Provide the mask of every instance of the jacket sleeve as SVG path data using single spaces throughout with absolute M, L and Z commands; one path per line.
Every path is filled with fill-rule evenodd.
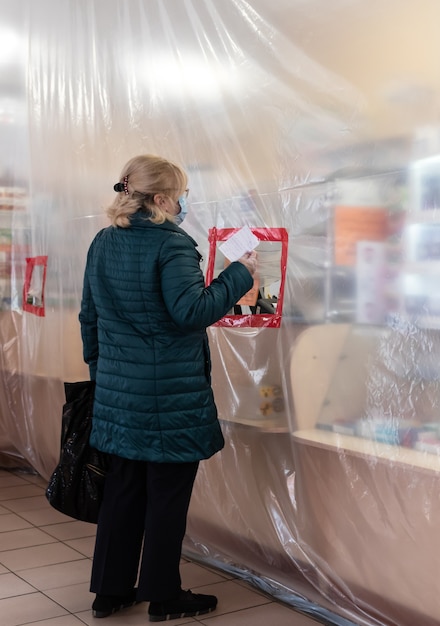
M 250 273 L 242 263 L 236 262 L 230 264 L 210 285 L 206 287 L 203 273 L 199 264 L 199 256 L 192 241 L 185 235 L 176 233 L 168 238 L 162 247 L 160 257 L 160 266 L 161 288 L 166 308 L 176 325 L 183 329 L 192 330 L 200 330 L 206 328 L 221 319 L 253 285 L 253 279 Z
M 91 293 L 87 267 L 86 268 L 83 284 L 83 288 L 81 306 L 79 317 L 81 328 L 81 334 L 83 345 L 83 357 L 85 362 L 89 365 L 90 379 L 95 380 L 96 374 L 98 355 L 97 315 L 97 313 Z

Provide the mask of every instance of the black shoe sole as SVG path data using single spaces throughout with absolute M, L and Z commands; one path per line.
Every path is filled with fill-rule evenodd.
M 131 607 L 137 604 L 139 602 L 135 600 L 131 602 L 123 604 L 113 607 L 110 611 L 106 610 L 107 611 L 92 610 L 93 617 L 98 618 L 104 618 L 109 616 L 123 609 Z
M 197 616 L 209 613 L 215 610 L 216 607 L 212 607 L 212 608 L 195 611 L 187 611 L 179 613 L 160 615 L 149 615 L 149 622 L 157 622 L 170 620 Z

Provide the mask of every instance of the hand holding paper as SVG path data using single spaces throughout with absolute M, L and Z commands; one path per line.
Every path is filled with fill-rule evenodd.
M 257 253 L 254 251 L 247 252 L 247 253 L 238 259 L 238 262 L 242 263 L 248 270 L 253 277 L 255 273 L 257 268 Z
M 236 261 L 242 257 L 247 253 L 255 249 L 259 245 L 259 240 L 252 232 L 248 226 L 245 226 L 239 230 L 220 246 L 219 249 L 225 257 L 229 259 L 231 262 Z

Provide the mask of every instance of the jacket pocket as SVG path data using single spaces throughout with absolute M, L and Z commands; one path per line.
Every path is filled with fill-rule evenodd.
M 205 335 L 203 343 L 204 361 L 205 375 L 208 382 L 211 386 L 211 364 L 210 349 L 208 339 Z

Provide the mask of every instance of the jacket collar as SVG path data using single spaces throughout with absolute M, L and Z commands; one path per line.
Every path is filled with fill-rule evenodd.
M 185 231 L 174 223 L 168 220 L 161 224 L 156 224 L 152 222 L 148 218 L 148 214 L 143 211 L 139 211 L 134 214 L 130 216 L 130 220 L 131 226 L 136 228 L 145 227 L 150 228 L 150 227 L 163 229 L 175 232 L 185 236 L 189 238 L 193 243 L 196 247 L 198 245 L 196 241 Z

